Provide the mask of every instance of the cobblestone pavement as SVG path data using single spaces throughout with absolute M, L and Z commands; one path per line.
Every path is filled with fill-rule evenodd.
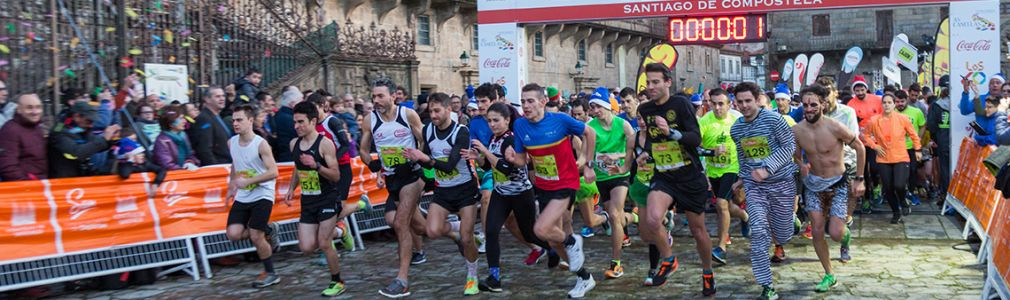
M 904 225 L 888 225 L 889 213 L 877 213 L 857 218 L 852 253 L 855 259 L 846 264 L 832 262 L 840 284 L 829 293 L 817 294 L 812 289 L 823 274 L 810 241 L 798 235 L 786 247 L 788 261 L 773 267 L 777 288 L 784 299 L 845 299 L 862 298 L 887 299 L 978 299 L 984 280 L 983 267 L 975 263 L 975 257 L 959 239 L 957 227 L 947 218 L 931 215 L 912 215 Z M 315 299 L 329 280 L 326 268 L 315 264 L 316 256 L 303 256 L 290 251 L 276 255 L 275 264 L 282 277 L 281 284 L 261 290 L 250 287 L 250 283 L 262 269 L 259 263 L 245 263 L 235 267 L 214 267 L 214 278 L 195 281 L 186 276 L 171 276 L 148 286 L 132 287 L 128 290 L 80 292 L 59 297 L 65 299 Z M 587 266 L 597 280 L 597 287 L 586 296 L 595 299 L 668 298 L 701 298 L 701 273 L 699 260 L 685 227 L 678 222 L 674 250 L 680 261 L 680 269 L 673 274 L 665 286 L 648 288 L 640 286 L 647 269 L 647 248 L 636 236 L 624 255 L 625 277 L 613 280 L 603 280 L 603 272 L 610 262 L 609 237 L 602 235 L 586 239 Z M 546 258 L 533 268 L 522 264 L 528 249 L 519 249 L 512 237 L 504 232 L 502 260 L 505 292 L 500 294 L 483 293 L 475 298 L 544 299 L 562 299 L 575 282 L 574 274 L 564 271 L 546 269 Z M 342 278 L 347 282 L 348 290 L 343 299 L 372 299 L 381 297 L 377 293 L 396 273 L 395 241 L 384 235 L 369 237 L 367 250 L 342 253 Z M 428 262 L 411 269 L 412 299 L 440 299 L 462 296 L 465 266 L 453 243 L 446 239 L 426 243 Z M 753 299 L 761 290 L 754 282 L 747 253 L 749 245 L 746 238 L 736 236 L 729 247 L 729 264 L 715 268 L 718 291 L 717 298 Z M 838 244 L 830 243 L 832 257 L 838 257 Z M 485 262 L 482 257 L 480 272 L 482 278 L 487 275 Z M 740 234 L 735 220 L 732 233 Z

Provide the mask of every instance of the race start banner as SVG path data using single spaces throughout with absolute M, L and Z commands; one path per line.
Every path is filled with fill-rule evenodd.
M 0 206 L 0 248 L 0 262 L 63 254 L 184 237 L 190 237 L 220 232 L 225 229 L 229 206 L 226 200 L 229 166 L 207 166 L 194 171 L 181 170 L 168 172 L 165 181 L 156 188 L 149 182 L 155 177 L 150 173 L 134 174 L 125 181 L 116 176 L 99 176 L 36 181 L 0 182 L 0 191 L 6 199 Z M 352 161 L 352 185 L 347 199 L 355 203 L 362 195 L 367 195 L 373 205 L 385 204 L 388 193 L 376 186 L 377 175 L 369 171 L 359 158 Z M 271 220 L 278 221 L 297 219 L 300 214 L 300 191 L 296 188 L 291 207 L 284 203 L 294 168 L 291 163 L 278 164 L 277 193 Z

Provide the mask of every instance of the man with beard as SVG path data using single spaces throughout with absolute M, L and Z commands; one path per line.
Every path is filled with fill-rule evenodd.
M 867 132 L 868 122 L 870 118 L 883 112 L 881 97 L 873 94 L 868 93 L 868 86 L 863 76 L 858 75 L 854 77 L 852 88 L 854 97 L 846 104 L 855 111 L 859 126 L 859 132 Z M 868 157 L 866 158 L 868 168 L 867 172 L 866 189 L 873 191 L 876 186 L 877 181 L 875 177 L 877 175 L 878 167 L 876 161 L 876 152 L 872 149 L 864 147 L 864 151 Z M 868 213 L 872 211 L 869 203 L 864 203 L 863 213 Z M 871 192 L 867 199 L 872 203 L 873 199 L 876 195 Z M 864 146 L 867 142 L 863 140 Z M 862 134 L 859 138 L 862 139 Z
M 850 238 L 850 232 L 845 225 L 847 214 L 847 201 L 849 191 L 857 196 L 864 191 L 862 173 L 866 158 L 863 145 L 854 133 L 838 122 L 829 118 L 822 119 L 822 102 L 830 94 L 821 86 L 815 85 L 804 89 L 801 93 L 804 109 L 804 120 L 793 128 L 798 146 L 794 157 L 801 162 L 805 153 L 808 162 L 801 165 L 801 174 L 806 189 L 805 194 L 806 208 L 812 223 L 815 250 L 825 272 L 824 279 L 814 287 L 816 292 L 825 292 L 838 284 L 831 269 L 830 258 L 825 237 L 825 210 L 830 217 L 828 222 L 829 232 L 833 240 L 842 243 L 846 248 Z M 850 191 L 849 180 L 845 175 L 843 145 L 848 145 L 857 150 L 856 176 L 852 179 L 852 186 Z
M 822 110 L 822 114 L 827 117 L 836 121 L 845 126 L 848 130 L 857 134 L 860 133 L 855 111 L 851 107 L 844 105 L 838 105 L 837 97 L 839 93 L 835 89 L 835 82 L 833 78 L 829 77 L 822 77 L 817 80 L 817 84 L 828 91 L 828 96 L 821 101 Z M 843 159 L 846 176 L 852 178 L 856 173 L 857 153 L 855 149 L 849 145 L 844 145 L 843 150 L 844 154 Z M 849 194 L 846 224 L 851 227 L 853 210 L 858 206 L 856 200 L 860 198 L 854 194 Z M 841 245 L 839 260 L 844 263 L 852 259 L 849 253 L 849 244 Z M 864 199 L 864 214 L 868 214 L 870 210 L 870 203 L 869 199 Z

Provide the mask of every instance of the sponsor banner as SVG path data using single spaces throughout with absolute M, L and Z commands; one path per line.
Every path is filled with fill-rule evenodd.
M 646 89 L 647 80 L 645 70 L 645 66 L 652 63 L 662 63 L 672 70 L 676 64 L 678 57 L 678 53 L 675 47 L 665 43 L 661 43 L 652 47 L 647 53 L 647 56 L 643 57 L 642 63 L 640 65 L 639 73 L 637 81 L 637 92 L 640 93 Z M 703 91 L 702 86 L 699 84 L 699 92 Z
M 144 63 L 144 82 L 147 94 L 153 93 L 158 95 L 164 103 L 169 103 L 176 100 L 182 103 L 189 103 L 189 97 L 186 92 L 189 92 L 189 80 L 188 69 L 186 65 L 164 64 L 158 64 Z
M 481 0 L 478 3 L 478 23 L 483 24 L 506 23 L 551 23 L 610 19 L 685 16 L 721 15 L 745 13 L 761 13 L 790 10 L 844 8 L 887 6 L 918 5 L 926 3 L 946 3 L 952 0 L 812 0 L 690 0 L 686 1 L 624 0 Z
M 919 73 L 917 77 L 917 83 L 919 83 L 921 87 L 928 87 L 931 89 L 935 89 L 932 81 L 933 75 L 933 68 L 932 66 L 934 54 L 932 53 L 927 53 L 924 60 L 920 62 Z
M 843 57 L 841 70 L 845 73 L 852 73 L 857 67 L 863 57 L 863 52 L 861 48 L 856 46 L 849 49 Z
M 945 18 L 938 27 L 935 37 L 935 46 L 932 59 L 932 86 L 936 87 L 939 83 L 939 79 L 944 75 L 950 75 L 950 34 L 949 18 Z M 955 78 L 951 78 L 952 82 L 958 80 L 952 80 Z M 939 94 L 938 90 L 935 94 Z
M 881 60 L 882 62 L 882 73 L 885 78 L 890 82 L 896 82 L 901 83 L 900 74 L 900 69 L 894 60 L 884 56 Z
M 197 171 L 170 171 L 161 185 L 156 188 L 149 183 L 154 178 L 152 173 L 133 174 L 127 181 L 115 176 L 102 176 L 0 183 L 0 193 L 11 199 L 0 205 L 0 240 L 4 249 L 15 249 L 0 252 L 0 261 L 4 261 L 74 252 L 219 232 L 225 229 L 229 206 L 225 201 L 229 171 L 228 165 L 202 167 Z M 365 194 L 373 205 L 383 204 L 388 196 L 385 190 L 376 187 L 377 175 L 370 172 L 359 158 L 352 161 L 352 184 L 347 202 L 355 202 Z M 291 163 L 278 165 L 280 175 L 277 180 L 277 197 L 270 219 L 276 221 L 296 219 L 300 216 L 300 192 L 296 187 L 291 206 L 284 204 L 294 167 Z
M 790 80 L 794 70 L 794 62 L 792 58 L 790 58 L 784 63 L 783 68 L 781 79 L 783 81 L 787 82 Z
M 808 58 L 806 54 L 799 54 L 794 61 L 794 67 L 792 79 L 793 85 L 792 87 L 794 91 L 798 91 L 802 89 L 802 86 L 806 77 L 807 68 L 808 62 Z
M 963 90 L 960 78 L 968 78 L 978 83 L 979 92 L 983 94 L 988 93 L 988 79 L 994 74 L 1000 72 L 1000 48 L 998 44 L 1000 40 L 1000 28 L 999 1 L 991 0 L 979 1 L 953 2 L 950 5 L 949 28 L 950 78 L 950 92 L 952 102 L 958 101 Z M 957 141 L 974 133 L 968 124 L 975 119 L 974 112 L 966 116 L 958 113 L 951 113 L 951 140 Z M 957 161 L 958 149 L 954 148 L 950 150 L 954 156 L 951 161 Z M 969 91 L 971 97 L 979 96 Z
M 479 40 L 481 50 L 479 66 L 479 76 L 480 82 L 496 83 L 506 88 L 506 98 L 510 100 L 512 104 L 519 105 L 521 87 L 526 84 L 526 40 L 525 29 L 514 23 L 504 23 L 500 24 L 478 24 Z
M 816 53 L 809 59 L 805 82 L 807 86 L 813 85 L 816 81 L 819 74 L 824 63 L 824 56 L 820 53 Z
M 890 49 L 890 54 L 889 58 L 899 65 L 903 66 L 912 71 L 917 71 L 919 66 L 918 59 L 918 49 L 907 41 L 907 37 L 902 38 L 902 36 L 896 36 L 892 41 Z M 896 82 L 900 82 L 900 80 L 896 80 Z

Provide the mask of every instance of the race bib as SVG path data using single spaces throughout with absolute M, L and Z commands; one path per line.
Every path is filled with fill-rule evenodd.
M 496 183 L 501 183 L 509 181 L 509 179 L 505 174 L 501 172 L 496 169 L 493 169 L 493 181 Z
M 652 144 L 652 154 L 654 157 L 655 165 L 655 169 L 659 171 L 667 171 L 674 170 L 683 166 L 686 165 L 683 159 L 682 152 L 679 143 L 675 141 L 667 141 L 669 142 L 656 143 Z
M 556 163 L 555 155 L 546 155 L 544 156 L 533 156 L 534 168 L 535 173 L 536 177 L 546 180 L 559 180 L 559 175 L 558 167 Z
M 259 174 L 255 171 L 257 170 L 250 169 L 246 170 L 237 172 L 237 174 L 238 174 L 244 178 L 253 178 Z M 249 191 L 254 189 L 259 185 L 257 184 L 250 184 L 250 185 L 243 187 L 240 188 L 240 190 L 244 190 Z
M 654 170 L 655 167 L 653 163 L 649 163 L 644 165 L 639 165 L 637 169 L 636 176 L 635 176 L 638 181 L 645 184 L 649 184 L 653 176 Z
M 761 163 L 766 158 L 770 156 L 771 152 L 767 137 L 764 136 L 745 138 L 741 140 L 741 145 L 743 149 L 745 157 L 749 163 Z
M 321 190 L 319 178 L 319 173 L 315 170 L 298 170 L 298 176 L 302 195 L 321 195 Z
M 596 170 L 598 172 L 602 172 L 602 174 L 610 174 L 610 167 L 615 166 L 620 167 L 624 166 L 625 161 L 624 160 L 625 153 L 597 153 L 594 161 Z
M 435 170 L 435 178 L 438 180 L 447 180 L 452 179 L 460 175 L 460 174 L 457 168 L 453 167 L 452 171 L 446 172 L 436 169 Z M 447 157 L 443 158 L 439 158 L 435 160 L 445 162 L 449 161 Z
M 379 153 L 383 163 L 387 168 L 392 168 L 398 165 L 407 163 L 407 160 L 403 154 L 405 147 L 399 146 L 392 147 L 379 147 Z
M 708 161 L 710 167 L 717 168 L 726 168 L 730 166 L 731 158 L 728 152 L 724 152 L 723 154 L 716 156 L 711 157 Z

